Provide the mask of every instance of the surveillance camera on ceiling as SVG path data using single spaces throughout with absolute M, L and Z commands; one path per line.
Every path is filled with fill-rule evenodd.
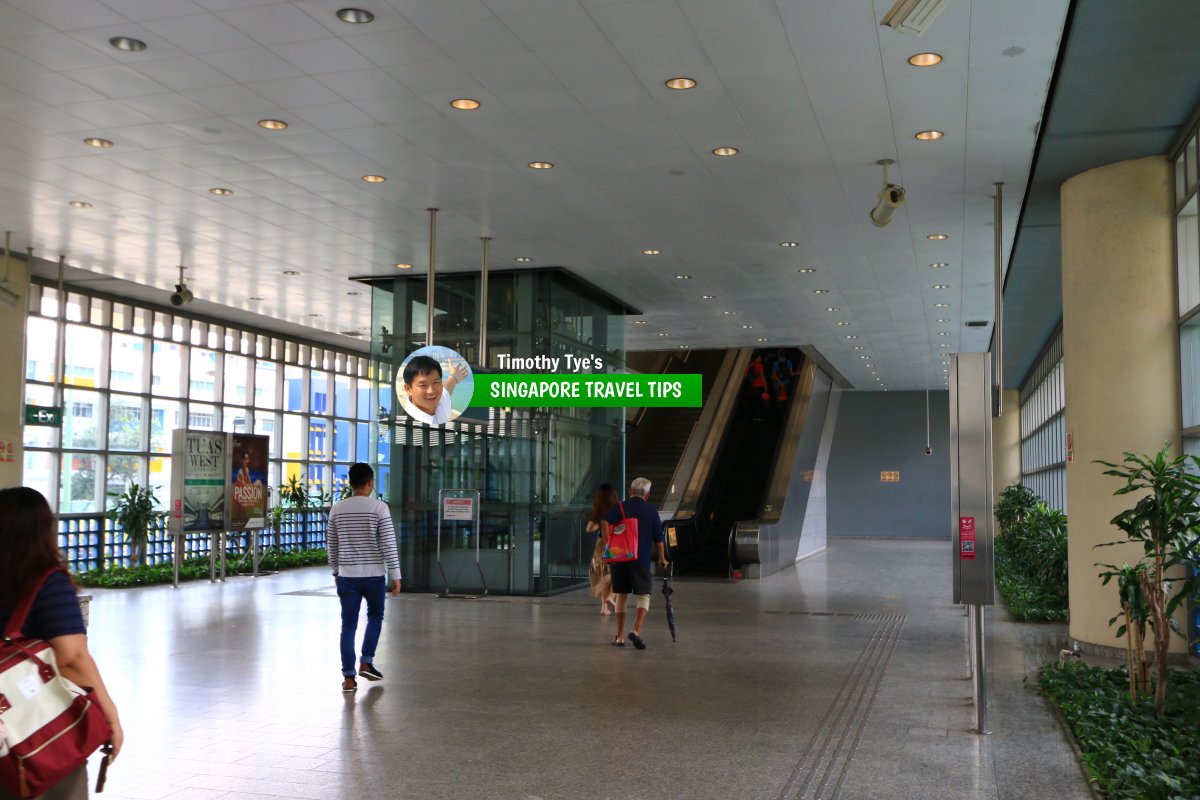
M 193 294 L 183 283 L 176 285 L 176 291 L 171 294 L 170 301 L 173 306 L 182 306 L 190 303 L 193 299 Z
M 928 446 L 924 448 L 924 454 L 928 456 L 932 455 L 933 451 L 932 447 Z
M 905 204 L 905 189 L 901 186 L 888 182 L 888 166 L 895 162 L 891 159 L 881 159 L 875 163 L 884 167 L 884 183 L 883 188 L 878 196 L 878 202 L 869 215 L 872 222 L 876 227 L 886 227 L 890 222 L 896 210 Z
M 184 273 L 185 267 L 181 264 L 179 267 L 179 282 L 175 287 L 175 292 L 171 294 L 170 299 L 171 304 L 177 307 L 185 305 L 189 303 L 193 300 L 193 294 L 186 286 Z

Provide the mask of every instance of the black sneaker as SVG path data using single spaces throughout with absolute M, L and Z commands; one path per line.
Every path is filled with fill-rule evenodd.
M 357 691 L 357 683 L 354 677 L 345 677 L 342 683 L 342 691 L 346 693 L 351 693 Z
M 384 679 L 382 673 L 375 668 L 373 664 L 361 664 L 358 674 L 370 681 L 376 681 Z

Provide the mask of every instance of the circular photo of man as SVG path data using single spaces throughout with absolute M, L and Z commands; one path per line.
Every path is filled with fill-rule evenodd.
M 396 379 L 396 393 L 404 409 L 413 419 L 429 425 L 442 425 L 457 418 L 469 405 L 473 392 L 473 374 L 466 360 L 454 350 L 440 346 L 428 346 L 416 350 L 406 358 Z

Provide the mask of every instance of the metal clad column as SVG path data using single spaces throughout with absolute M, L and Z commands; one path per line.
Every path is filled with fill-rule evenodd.
M 986 673 L 983 607 L 994 603 L 994 572 L 991 429 L 992 425 L 992 396 L 990 353 L 961 353 L 951 355 L 950 410 L 951 438 L 952 523 L 954 602 L 971 606 L 971 654 L 978 733 L 990 733 L 987 727 Z

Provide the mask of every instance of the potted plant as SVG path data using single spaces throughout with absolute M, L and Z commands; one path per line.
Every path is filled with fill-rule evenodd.
M 1143 556 L 1132 569 L 1101 563 L 1107 570 L 1102 577 L 1114 572 L 1127 583 L 1135 573 L 1141 586 L 1141 597 L 1135 600 L 1126 584 L 1121 601 L 1130 603 L 1132 620 L 1136 625 L 1142 613 L 1153 634 L 1157 683 L 1154 696 L 1155 707 L 1160 717 L 1163 711 L 1169 674 L 1167 660 L 1171 630 L 1181 633 L 1172 617 L 1180 605 L 1195 592 L 1200 578 L 1190 570 L 1200 548 L 1200 477 L 1187 467 L 1200 468 L 1200 460 L 1192 455 L 1169 459 L 1169 445 L 1152 457 L 1125 452 L 1123 464 L 1097 461 L 1110 468 L 1104 474 L 1124 479 L 1125 483 L 1115 494 L 1145 493 L 1133 507 L 1115 516 L 1110 522 L 1125 534 L 1125 538 L 1098 547 L 1134 542 L 1142 544 Z M 1144 603 L 1144 611 L 1137 609 Z
M 1038 496 L 1031 490 L 1021 484 L 1013 484 L 1006 487 L 1001 493 L 994 510 L 999 530 L 999 535 L 1003 537 L 1012 535 L 1023 522 L 1025 517 L 1039 501 Z
M 144 559 L 149 542 L 151 528 L 154 521 L 163 516 L 163 512 L 155 511 L 158 503 L 153 488 L 132 482 L 124 493 L 109 492 L 108 496 L 112 499 L 107 515 L 118 527 L 119 531 L 132 547 L 131 563 L 136 566 Z

